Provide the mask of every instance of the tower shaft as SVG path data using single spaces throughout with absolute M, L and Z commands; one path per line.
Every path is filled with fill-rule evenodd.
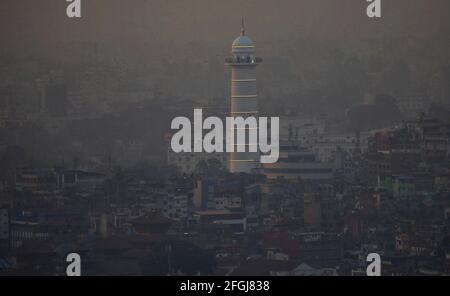
M 255 47 L 253 41 L 245 35 L 245 31 L 242 25 L 241 34 L 233 43 L 232 48 L 232 53 L 231 57 L 226 59 L 225 64 L 231 67 L 231 117 L 241 117 L 244 119 L 251 117 L 258 119 L 258 109 L 257 90 L 256 69 L 257 65 L 263 60 L 255 57 Z M 234 127 L 227 126 L 227 128 L 234 128 L 235 142 L 234 152 L 230 154 L 230 172 L 242 172 L 249 173 L 259 165 L 259 152 L 250 152 L 250 146 L 259 144 L 257 143 L 250 143 L 249 132 L 248 126 L 245 130 L 246 134 L 245 152 L 237 152 L 237 145 L 242 145 L 242 143 L 236 143 L 236 137 L 239 131 Z

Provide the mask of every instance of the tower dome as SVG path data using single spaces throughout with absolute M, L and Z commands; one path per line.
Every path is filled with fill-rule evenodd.
M 235 53 L 239 53 L 254 52 L 255 50 L 255 43 L 249 37 L 245 35 L 244 21 L 242 18 L 242 22 L 241 35 L 234 40 L 232 44 L 232 52 Z
M 254 47 L 255 45 L 253 41 L 247 36 L 243 35 L 240 36 L 234 40 L 232 45 L 233 47 L 248 46 Z

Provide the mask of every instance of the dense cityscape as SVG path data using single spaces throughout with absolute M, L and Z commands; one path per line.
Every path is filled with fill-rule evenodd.
M 0 275 L 66 275 L 66 254 L 76 252 L 82 257 L 82 275 L 216 275 L 239 276 L 360 276 L 366 274 L 367 254 L 378 253 L 382 259 L 381 275 L 450 275 L 450 49 L 449 28 L 424 36 L 358 38 L 345 45 L 335 40 L 319 40 L 314 37 L 257 44 L 261 59 L 250 56 L 244 61 L 228 58 L 229 41 L 224 37 L 207 49 L 201 41 L 185 47 L 155 47 L 146 62 L 116 58 L 101 50 L 109 46 L 99 41 L 83 43 L 68 57 L 43 57 L 33 54 L 17 57 L 5 50 L 0 53 Z M 259 114 L 280 117 L 280 153 L 278 163 L 260 165 L 248 172 L 230 172 L 230 153 L 174 153 L 170 146 L 172 118 L 181 115 L 191 118 L 194 108 L 202 108 L 204 114 L 223 117 L 241 110 L 230 104 L 229 72 L 227 65 L 263 63 L 258 70 L 258 105 Z M 254 46 L 246 39 L 243 24 L 241 35 L 233 45 L 233 49 Z M 237 34 L 238 25 L 228 30 Z M 241 96 L 239 88 L 232 96 Z

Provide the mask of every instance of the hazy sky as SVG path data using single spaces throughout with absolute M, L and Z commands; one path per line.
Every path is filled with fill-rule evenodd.
M 441 28 L 449 28 L 450 0 L 382 0 L 383 16 L 381 20 L 368 19 L 365 13 L 367 2 L 363 0 L 126 0 L 82 0 L 82 19 L 67 19 L 65 12 L 67 2 L 63 0 L 0 0 L 2 7 L 0 11 L 0 37 L 3 50 L 16 53 L 35 51 L 40 55 L 82 42 L 97 42 L 111 48 L 119 47 L 126 50 L 153 48 L 160 46 L 184 46 L 190 43 L 217 46 L 230 43 L 239 32 L 241 15 L 246 17 L 247 31 L 257 42 L 267 42 L 274 43 L 302 37 L 333 38 L 358 38 L 375 34 L 400 35 L 430 34 Z

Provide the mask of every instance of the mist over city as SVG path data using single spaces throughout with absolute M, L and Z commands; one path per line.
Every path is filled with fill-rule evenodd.
M 65 0 L 1 0 L 0 16 L 0 275 L 65 275 L 65 255 L 72 251 L 83 257 L 82 275 L 365 275 L 367 254 L 376 253 L 382 257 L 381 275 L 450 275 L 450 9 L 448 0 L 382 0 L 382 17 L 370 19 L 366 14 L 366 0 L 135 0 L 131 1 L 109 0 L 82 1 L 82 18 L 67 18 Z M 276 163 L 254 163 L 255 156 L 225 153 L 175 153 L 171 147 L 171 121 L 178 116 L 193 118 L 194 109 L 202 109 L 204 116 L 228 117 L 238 114 L 279 117 L 280 153 Z

